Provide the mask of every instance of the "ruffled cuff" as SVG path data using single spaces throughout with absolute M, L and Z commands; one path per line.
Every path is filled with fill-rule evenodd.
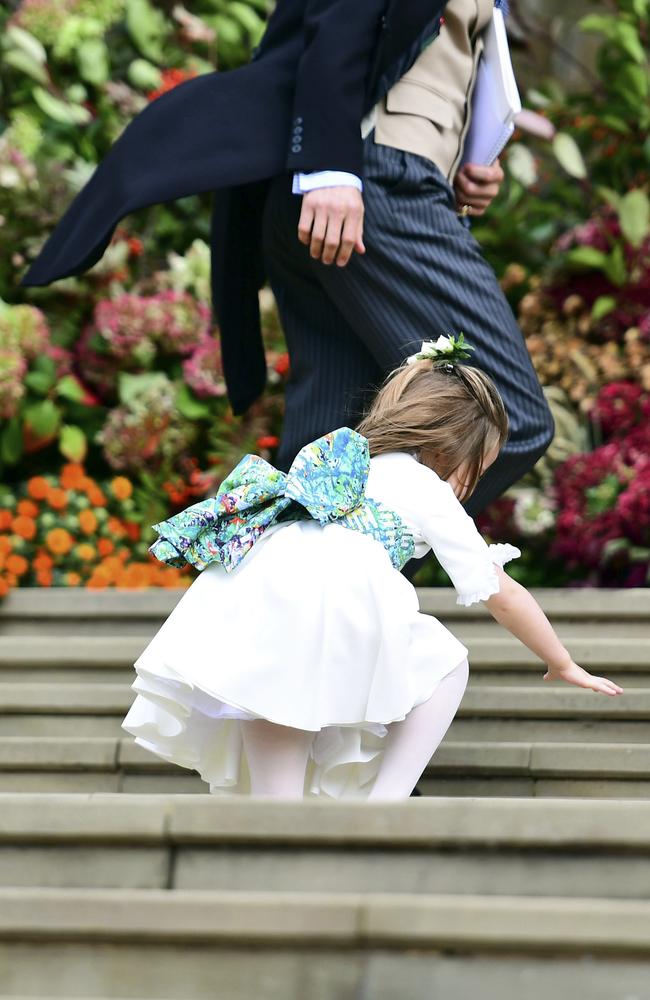
M 497 566 L 502 567 L 508 562 L 521 556 L 521 551 L 516 547 L 506 542 L 488 545 L 488 551 L 491 562 L 487 577 L 484 585 L 480 590 L 470 593 L 458 593 L 456 604 L 468 607 L 474 604 L 487 599 L 500 591 L 498 576 L 494 567 Z

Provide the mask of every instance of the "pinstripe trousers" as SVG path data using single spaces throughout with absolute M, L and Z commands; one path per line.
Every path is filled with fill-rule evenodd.
M 483 478 L 466 508 L 474 515 L 521 477 L 545 451 L 553 436 L 553 421 L 539 385 L 522 334 L 492 270 L 468 228 L 457 218 L 453 188 L 435 164 L 420 156 L 374 143 L 372 134 L 365 141 L 364 187 L 366 255 L 354 254 L 347 267 L 326 266 L 312 258 L 296 237 L 301 199 L 291 193 L 291 178 L 284 175 L 273 180 L 265 210 L 264 247 L 270 283 L 276 298 L 290 356 L 291 372 L 287 387 L 285 417 L 277 464 L 286 470 L 301 446 L 338 426 L 354 425 L 385 376 L 426 340 L 461 331 L 476 349 L 469 363 L 486 371 L 496 382 L 509 416 L 511 434 L 499 457 Z

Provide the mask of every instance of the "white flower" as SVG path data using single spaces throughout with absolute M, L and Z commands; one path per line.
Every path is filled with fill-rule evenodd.
M 454 346 L 449 338 L 445 336 L 439 336 L 435 342 L 431 341 L 423 341 L 419 352 L 410 356 L 406 360 L 406 364 L 412 364 L 420 360 L 428 359 L 431 360 L 436 360 L 439 355 L 453 352 Z
M 533 536 L 542 534 L 552 528 L 555 522 L 555 514 L 553 504 L 540 490 L 532 489 L 523 489 L 517 494 L 513 514 L 514 523 L 523 536 Z
M 428 345 L 437 351 L 447 353 L 451 352 L 453 350 L 453 346 L 450 339 L 445 336 L 439 336 L 434 345 L 430 341 Z

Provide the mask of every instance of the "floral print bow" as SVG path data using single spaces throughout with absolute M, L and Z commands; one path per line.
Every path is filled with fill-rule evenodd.
M 191 563 L 200 571 L 213 562 L 220 562 L 228 572 L 233 570 L 269 526 L 280 521 L 291 521 L 311 517 L 323 524 L 341 519 L 353 513 L 363 504 L 365 487 L 370 465 L 368 442 L 363 436 L 348 428 L 340 428 L 303 447 L 294 461 L 288 474 L 278 470 L 257 455 L 246 455 L 222 484 L 217 495 L 194 504 L 178 514 L 153 526 L 160 536 L 148 550 L 160 561 L 175 566 Z

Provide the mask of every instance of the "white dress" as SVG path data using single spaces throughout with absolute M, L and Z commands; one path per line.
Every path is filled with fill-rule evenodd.
M 271 527 L 230 574 L 215 562 L 201 573 L 135 663 L 137 696 L 122 725 L 139 744 L 161 757 L 199 772 L 213 793 L 249 793 L 250 785 L 240 731 L 242 720 L 260 718 L 315 733 L 304 795 L 366 798 L 378 770 L 387 723 L 403 719 L 416 706 L 430 698 L 441 679 L 467 657 L 467 650 L 436 618 L 420 613 L 415 588 L 392 564 L 384 545 L 369 536 L 334 523 L 303 520 Z M 487 545 L 447 483 L 409 454 L 396 452 L 371 459 L 366 494 L 398 512 L 413 535 L 417 558 L 432 549 L 456 587 L 459 604 L 470 605 L 499 591 L 496 567 L 521 554 L 513 545 Z

